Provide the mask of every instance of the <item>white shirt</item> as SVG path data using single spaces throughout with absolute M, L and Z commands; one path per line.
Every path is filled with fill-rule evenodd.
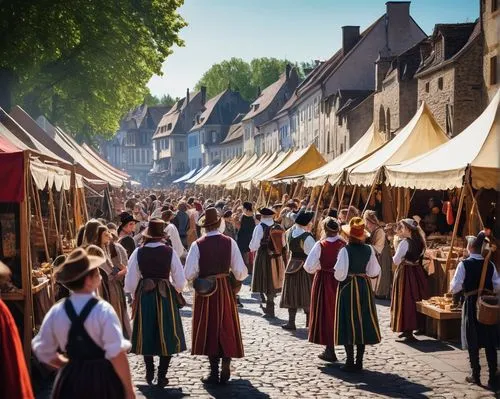
M 316 243 L 313 237 L 312 236 L 308 236 L 305 240 L 303 249 L 305 254 L 308 255 Z M 291 234 L 292 238 L 296 238 L 303 234 L 307 232 L 303 227 L 299 225 L 295 225 L 292 229 L 289 230 L 288 234 Z
M 84 323 L 84 328 L 95 343 L 105 351 L 105 357 L 109 360 L 115 358 L 120 352 L 129 350 L 131 346 L 130 342 L 124 339 L 120 322 L 112 306 L 107 302 L 103 300 L 99 300 L 88 316 Z M 64 308 L 64 300 L 55 304 L 48 312 L 45 316 L 39 332 L 32 340 L 32 347 L 35 354 L 42 363 L 49 364 L 57 355 L 58 348 L 66 349 L 68 334 L 71 326 L 71 322 Z M 83 294 L 71 293 L 70 298 L 72 304 L 75 310 L 76 314 L 80 314 L 86 303 L 95 295 L 91 294 Z
M 450 284 L 450 292 L 454 294 L 458 293 L 463 289 L 463 285 L 465 278 L 466 273 L 465 266 L 461 260 L 457 266 L 454 276 Z M 493 270 L 492 281 L 493 285 L 493 289 L 496 293 L 500 291 L 500 278 L 496 269 L 494 266 Z M 474 259 L 480 260 L 484 260 L 484 257 L 479 254 L 470 254 L 469 258 Z
M 139 248 L 136 248 L 130 257 L 128 262 L 127 273 L 125 277 L 124 290 L 129 293 L 134 294 L 138 284 L 142 277 L 139 268 L 137 257 Z M 170 279 L 174 287 L 178 292 L 182 292 L 186 284 L 186 280 L 183 267 L 178 256 L 174 250 L 172 253 L 172 258 L 170 268 Z M 163 242 L 159 242 L 145 244 L 145 247 L 154 248 L 165 245 Z
M 253 252 L 258 250 L 260 247 L 261 241 L 263 237 L 264 233 L 263 228 L 260 224 L 262 223 L 268 226 L 272 226 L 274 223 L 274 219 L 273 221 L 272 217 L 266 218 L 263 217 L 260 223 L 256 225 L 253 231 L 252 237 L 251 241 L 249 245 L 249 249 Z M 285 236 L 283 233 L 283 248 L 286 244 Z
M 185 252 L 186 251 L 181 241 L 177 228 L 174 224 L 170 223 L 169 223 L 164 230 L 164 232 L 169 238 L 172 244 L 172 247 L 178 257 L 181 257 Z
M 334 272 L 335 278 L 339 281 L 344 281 L 347 277 L 349 269 L 349 262 L 348 253 L 346 247 L 343 247 L 339 252 L 336 264 L 334 267 L 335 273 Z M 365 272 L 368 277 L 375 277 L 379 275 L 381 269 L 375 254 L 375 250 L 370 246 L 371 254 L 368 263 L 366 267 L 366 272 Z
M 308 255 L 303 267 L 308 273 L 313 274 L 321 268 L 320 260 L 321 252 L 321 241 L 317 241 L 314 245 Z M 327 242 L 335 242 L 342 239 L 338 236 L 324 238 Z
M 231 241 L 231 260 L 230 269 L 237 280 L 242 281 L 248 276 L 248 271 L 238 247 L 236 241 L 229 237 L 228 237 Z M 191 281 L 198 277 L 199 273 L 199 267 L 200 253 L 196 240 L 191 246 L 186 259 L 185 274 L 187 280 Z M 206 234 L 208 237 L 222 234 L 218 231 L 211 231 Z M 217 261 L 217 254 L 214 254 L 214 261 Z
M 400 241 L 395 254 L 393 258 L 393 262 L 397 267 L 402 262 L 406 255 L 409 249 L 409 245 L 408 240 L 404 239 L 404 240 Z

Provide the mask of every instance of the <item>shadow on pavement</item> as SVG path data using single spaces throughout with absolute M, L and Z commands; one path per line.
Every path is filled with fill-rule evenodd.
M 230 380 L 227 384 L 223 385 L 205 385 L 206 391 L 216 399 L 235 398 L 270 398 L 270 396 L 260 391 L 255 387 L 252 384 L 249 380 L 243 379 L 236 379 L 234 380 Z
M 137 388 L 140 392 L 146 398 L 182 398 L 190 395 L 188 395 L 183 393 L 181 388 L 171 388 L 167 387 L 162 389 L 154 386 L 145 385 L 145 384 L 143 385 L 137 385 Z
M 320 367 L 321 372 L 339 379 L 356 385 L 356 389 L 366 391 L 371 393 L 393 398 L 400 398 L 409 397 L 419 399 L 425 399 L 432 390 L 424 385 L 412 382 L 396 374 L 379 372 L 366 369 L 358 373 L 349 373 L 345 372 L 340 369 L 341 364 L 335 364 L 330 366 Z
M 406 342 L 405 344 L 410 347 L 421 352 L 426 353 L 442 352 L 449 351 L 453 351 L 460 348 L 459 344 L 455 344 L 439 341 L 432 339 L 423 339 L 412 342 Z

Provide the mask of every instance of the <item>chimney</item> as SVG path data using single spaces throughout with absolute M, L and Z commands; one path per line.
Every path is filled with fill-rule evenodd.
M 186 95 L 186 104 L 189 104 L 190 100 L 190 93 L 189 88 L 187 88 Z
M 257 91 L 257 98 L 261 96 L 261 90 L 260 86 L 258 86 Z
M 286 76 L 286 80 L 288 80 L 290 76 L 291 69 L 291 65 L 288 63 L 287 62 L 285 70 Z
M 356 44 L 360 38 L 360 26 L 342 26 L 342 43 L 343 55 L 346 55 Z
M 376 81 L 375 83 L 376 91 L 382 91 L 382 83 L 386 75 L 389 70 L 392 63 L 392 57 L 384 57 L 379 51 L 379 56 L 375 63 L 375 77 Z
M 201 86 L 201 90 L 200 88 L 201 94 L 201 105 L 204 106 L 206 102 L 206 86 Z
M 387 41 L 386 46 L 391 54 L 397 54 L 407 49 L 407 40 L 411 39 L 410 20 L 410 1 L 388 1 L 386 4 L 386 23 Z

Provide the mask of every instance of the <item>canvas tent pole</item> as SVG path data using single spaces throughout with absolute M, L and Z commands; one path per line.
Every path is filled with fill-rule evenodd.
M 469 190 L 470 196 L 471 194 L 472 202 L 471 215 L 472 217 L 472 212 L 474 208 L 475 207 L 478 217 L 480 224 L 481 230 L 484 229 L 484 225 L 479 209 L 477 201 L 473 193 L 472 187 L 471 186 L 468 182 L 466 183 Z
M 330 201 L 327 213 L 329 213 L 333 206 L 336 195 L 337 195 L 338 187 L 339 184 L 337 182 L 334 187 L 334 190 L 331 201 Z M 326 185 L 326 182 L 325 183 Z
M 272 187 L 273 189 L 272 183 L 270 183 L 269 188 L 269 195 L 266 203 L 266 207 L 269 206 L 270 200 L 271 200 L 272 192 Z
M 55 226 L 56 240 L 56 252 L 57 250 L 58 245 L 62 254 L 63 244 L 59 233 L 59 229 L 57 225 L 56 214 L 53 195 L 52 188 L 49 187 L 48 191 L 49 197 L 49 203 L 50 209 L 49 214 L 53 216 Z
M 345 194 L 346 188 L 346 184 L 345 186 L 344 184 L 343 189 L 338 205 L 339 209 L 339 211 L 342 205 Z
M 352 205 L 356 192 L 357 186 L 355 186 L 357 185 L 353 186 L 353 190 L 351 194 L 351 197 L 347 212 L 346 219 L 347 224 L 349 221 L 349 217 L 350 209 Z
M 376 184 L 378 180 L 380 172 L 380 168 L 379 170 L 376 174 L 374 179 L 368 196 L 366 200 L 365 205 L 361 214 L 362 215 L 363 215 L 367 208 L 372 195 L 375 189 Z
M 326 186 L 326 182 L 322 187 L 322 188 L 318 197 L 318 202 L 317 200 L 316 208 L 314 216 L 313 225 L 314 233 L 316 233 L 316 223 L 318 218 L 318 214 L 320 203 L 321 200 Z
M 37 214 L 41 228 L 44 247 L 46 259 L 48 262 L 49 258 L 49 254 L 46 235 L 45 233 L 43 219 L 41 211 L 41 207 L 40 200 L 38 193 L 38 189 L 35 189 L 33 181 L 31 179 L 31 184 L 30 184 L 33 197 L 35 205 L 35 210 Z

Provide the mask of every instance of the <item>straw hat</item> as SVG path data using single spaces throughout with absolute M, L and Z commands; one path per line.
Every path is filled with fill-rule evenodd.
M 165 237 L 164 228 L 165 230 L 165 223 L 162 219 L 158 218 L 153 218 L 148 222 L 148 227 L 144 230 L 142 234 L 145 238 L 154 239 L 161 239 Z
M 207 208 L 204 215 L 199 218 L 198 222 L 198 226 L 205 228 L 213 226 L 220 224 L 221 220 L 221 218 L 218 213 L 216 208 L 212 207 L 211 208 Z
M 81 248 L 77 248 L 69 254 L 65 261 L 56 269 L 55 276 L 57 281 L 62 284 L 69 283 L 78 280 L 83 277 L 91 271 L 98 268 L 105 260 L 103 257 L 91 255 L 88 254 L 87 250 Z M 89 249 L 95 246 L 89 246 Z
M 360 240 L 364 240 L 370 236 L 369 232 L 365 230 L 365 225 L 364 220 L 358 217 L 353 217 L 350 221 L 348 225 L 342 226 L 342 231 L 348 236 Z

